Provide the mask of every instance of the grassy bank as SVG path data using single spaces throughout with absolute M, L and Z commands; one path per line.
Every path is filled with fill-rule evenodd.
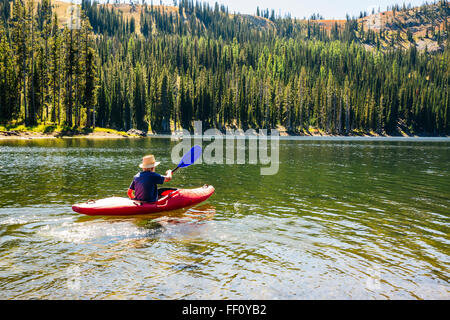
M 0 125 L 0 137 L 15 138 L 13 137 L 22 138 L 53 137 L 75 137 L 79 136 L 100 137 L 132 137 L 137 135 L 130 135 L 125 132 L 107 128 L 83 128 L 53 125 L 45 125 L 43 124 L 34 126 L 16 125 Z

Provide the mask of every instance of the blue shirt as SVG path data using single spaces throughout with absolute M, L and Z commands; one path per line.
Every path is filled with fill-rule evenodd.
M 164 176 L 154 172 L 148 171 L 142 171 L 135 175 L 133 180 L 129 188 L 135 191 L 135 199 L 140 201 L 153 202 L 157 201 L 158 197 L 157 184 L 163 184 L 165 179 Z

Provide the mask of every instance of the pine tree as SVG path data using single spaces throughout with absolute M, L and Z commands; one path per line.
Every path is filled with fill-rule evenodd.
M 21 94 L 21 100 L 23 103 L 24 108 L 23 115 L 26 123 L 29 124 L 29 112 L 27 102 L 27 92 L 28 62 L 29 52 L 28 41 L 29 27 L 27 9 L 23 1 L 24 0 L 16 0 L 13 5 L 13 10 L 11 22 L 11 32 L 14 51 L 14 55 L 16 59 L 15 63 L 18 65 L 18 71 L 21 82 L 20 88 Z
M 61 39 L 58 28 L 58 20 L 56 12 L 53 18 L 51 36 L 50 41 L 49 64 L 49 88 L 52 94 L 52 99 L 51 122 L 54 123 L 59 122 L 60 118 L 60 84 L 61 62 Z

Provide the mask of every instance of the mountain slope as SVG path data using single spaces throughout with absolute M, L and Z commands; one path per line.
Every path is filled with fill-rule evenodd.
M 408 9 L 408 8 L 377 13 L 357 20 L 364 26 L 365 31 L 373 31 L 381 35 L 381 47 L 385 49 L 393 46 L 397 48 L 407 48 L 414 45 L 420 50 L 425 50 L 432 51 L 443 50 L 448 36 L 448 31 L 450 23 L 450 9 L 447 1 L 441 1 L 435 4 L 422 6 Z
M 427 50 L 428 52 L 441 51 L 446 47 L 450 23 L 450 12 L 449 1 L 441 1 L 432 4 L 428 4 L 412 8 L 393 8 L 389 11 L 375 13 L 361 18 L 348 21 L 344 20 L 304 20 L 284 18 L 274 22 L 266 17 L 244 14 L 229 14 L 229 19 L 237 19 L 236 22 L 245 22 L 249 28 L 261 31 L 271 30 L 279 33 L 282 32 L 280 25 L 287 22 L 293 24 L 289 28 L 301 30 L 306 35 L 306 25 L 317 25 L 329 34 L 335 29 L 341 32 L 346 29 L 346 25 L 352 25 L 355 40 L 363 44 L 369 49 L 377 48 L 384 50 L 395 48 L 406 49 L 414 45 L 420 51 Z M 141 26 L 142 12 L 150 7 L 136 4 L 98 4 L 98 8 L 106 8 L 122 17 L 126 21 L 133 21 L 136 34 L 141 34 Z M 61 22 L 65 23 L 69 17 L 69 3 L 62 1 L 52 1 Z M 151 9 L 165 14 L 180 15 L 179 7 L 160 5 L 153 5 Z M 200 25 L 205 29 L 209 28 L 197 17 L 183 12 L 183 23 L 192 18 L 198 20 Z M 159 33 L 153 23 L 152 34 Z

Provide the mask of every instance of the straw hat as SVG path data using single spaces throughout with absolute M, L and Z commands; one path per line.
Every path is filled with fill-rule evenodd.
M 144 157 L 143 158 L 142 163 L 138 166 L 143 169 L 148 168 L 152 168 L 157 166 L 161 163 L 155 161 L 154 155 L 148 155 Z

